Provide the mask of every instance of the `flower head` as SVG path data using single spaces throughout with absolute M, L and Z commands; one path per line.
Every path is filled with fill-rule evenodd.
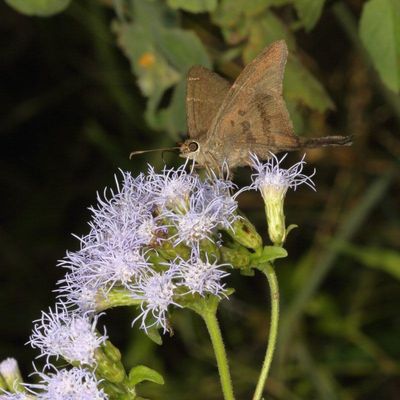
M 100 387 L 99 389 L 99 382 L 93 373 L 83 368 L 75 367 L 69 370 L 64 369 L 47 374 L 40 372 L 35 372 L 40 378 L 40 383 L 34 384 L 26 385 L 37 397 L 38 400 L 105 400 L 109 398 Z M 38 389 L 40 392 L 34 393 Z
M 146 189 L 152 196 L 152 202 L 162 210 L 184 210 L 188 205 L 190 194 L 197 186 L 200 183 L 198 177 L 192 173 L 188 173 L 185 171 L 186 163 L 177 169 L 172 169 L 164 168 L 161 174 L 157 174 L 153 167 L 149 166 L 149 168 Z
M 196 294 L 197 293 L 203 296 L 207 294 L 212 294 L 216 296 L 220 296 L 224 289 L 224 284 L 220 283 L 222 279 L 230 274 L 222 269 L 223 267 L 230 266 L 230 264 L 218 264 L 216 259 L 214 262 L 210 262 L 208 255 L 205 255 L 205 261 L 201 258 L 196 250 L 193 250 L 190 260 L 185 260 L 180 257 L 176 259 L 172 263 L 178 272 L 179 280 L 178 286 L 184 286 L 188 289 L 188 293 Z
M 169 307 L 173 305 L 180 307 L 173 299 L 175 293 L 176 285 L 173 280 L 176 276 L 176 271 L 172 268 L 167 271 L 159 273 L 155 272 L 141 279 L 133 289 L 133 297 L 142 301 L 141 308 L 142 311 L 139 315 L 133 322 L 134 323 L 141 318 L 141 323 L 140 327 L 146 331 L 153 326 L 161 326 L 165 332 L 168 331 L 167 314 Z
M 279 160 L 272 152 L 270 159 L 265 163 L 260 162 L 256 155 L 251 155 L 252 167 L 258 172 L 252 175 L 253 184 L 248 188 L 260 190 L 262 196 L 264 200 L 266 210 L 268 225 L 268 230 L 271 241 L 277 245 L 281 245 L 285 240 L 287 233 L 283 208 L 284 201 L 286 193 L 289 188 L 296 190 L 299 185 L 305 184 L 315 190 L 315 185 L 311 178 L 316 172 L 309 176 L 302 173 L 303 167 L 305 164 L 304 157 L 297 163 L 288 169 L 281 168 L 280 164 L 286 158 L 286 154 Z
M 42 318 L 36 322 L 29 342 L 32 347 L 40 349 L 41 356 L 47 356 L 47 363 L 50 356 L 61 357 L 70 362 L 77 362 L 88 365 L 94 366 L 96 362 L 95 357 L 95 350 L 107 339 L 107 335 L 101 335 L 96 331 L 97 317 L 91 319 L 87 316 L 83 316 L 75 313 L 68 312 L 64 305 L 58 304 L 53 312 L 50 308 L 48 313 L 42 312 Z

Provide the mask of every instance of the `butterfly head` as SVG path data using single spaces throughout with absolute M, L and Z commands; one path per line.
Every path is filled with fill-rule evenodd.
M 201 159 L 203 158 L 201 148 L 201 144 L 198 140 L 190 139 L 186 139 L 180 146 L 180 156 L 186 158 L 193 160 L 201 164 Z

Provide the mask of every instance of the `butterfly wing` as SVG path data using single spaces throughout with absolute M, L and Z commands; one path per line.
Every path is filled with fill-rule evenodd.
M 231 86 L 229 82 L 215 73 L 202 66 L 194 66 L 189 71 L 187 77 L 187 83 L 186 106 L 187 116 L 188 134 L 190 138 L 195 139 L 206 134 L 210 127 L 212 122 Z
M 247 164 L 249 160 L 249 151 L 254 153 L 261 159 L 270 158 L 270 152 L 293 149 L 298 147 L 298 138 L 294 133 L 293 127 L 282 94 L 283 79 L 285 66 L 288 54 L 286 43 L 282 40 L 273 43 L 245 67 L 227 94 L 207 134 L 206 148 L 214 150 L 219 162 L 227 160 L 230 167 Z

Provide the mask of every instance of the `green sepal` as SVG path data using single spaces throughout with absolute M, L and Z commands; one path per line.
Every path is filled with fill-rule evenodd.
M 104 390 L 108 397 L 107 398 L 111 400 L 136 400 L 140 399 L 136 395 L 135 388 L 128 388 L 129 384 L 126 379 L 122 383 L 116 384 L 110 382 L 106 380 L 102 380 L 98 385 Z
M 254 250 L 260 248 L 262 245 L 262 239 L 255 227 L 245 216 L 241 215 L 232 225 L 232 229 L 225 230 L 231 237 L 235 241 L 243 246 Z
M 203 316 L 205 312 L 210 312 L 210 311 L 214 312 L 217 310 L 219 302 L 226 296 L 227 297 L 233 294 L 235 290 L 233 288 L 229 288 L 224 291 L 224 297 L 221 298 L 217 296 L 212 295 L 202 296 L 198 294 L 188 294 L 179 299 L 179 304 L 186 308 L 190 309 Z
M 150 368 L 143 365 L 139 365 L 132 368 L 129 373 L 128 377 L 129 387 L 134 387 L 138 384 L 144 381 L 149 381 L 160 385 L 164 385 L 164 379 L 162 375 L 156 371 Z
M 290 232 L 295 229 L 298 228 L 298 225 L 294 224 L 289 225 L 286 229 L 286 231 L 285 240 L 286 240 Z
M 233 246 L 231 247 L 221 246 L 220 250 L 223 262 L 229 263 L 235 268 L 242 270 L 249 269 L 250 265 L 251 255 L 252 255 L 247 249 L 242 246 Z
M 161 336 L 159 332 L 159 328 L 156 326 L 152 326 L 146 330 L 145 333 L 148 337 L 151 340 L 158 345 L 162 345 L 163 341 Z
M 254 255 L 252 255 L 252 262 L 255 267 L 257 267 L 264 264 L 275 260 L 275 259 L 287 257 L 288 253 L 287 252 L 284 248 L 277 246 L 265 246 L 262 250 L 262 251 L 258 253 L 254 253 Z
M 3 390 L 5 391 L 9 388 L 8 387 L 3 377 L 0 374 L 0 394 L 2 389 Z
M 157 248 L 157 252 L 158 252 L 160 256 L 167 260 L 172 260 L 179 256 L 185 259 L 189 258 L 190 256 L 190 248 L 185 245 L 181 243 L 175 246 L 169 241 L 164 241 L 161 247 Z
M 125 370 L 122 364 L 121 359 L 121 355 L 119 351 L 111 342 L 107 340 L 100 348 L 96 349 L 95 353 L 95 357 L 97 364 L 96 373 L 99 377 L 103 378 L 109 382 L 117 384 L 122 382 L 126 376 Z

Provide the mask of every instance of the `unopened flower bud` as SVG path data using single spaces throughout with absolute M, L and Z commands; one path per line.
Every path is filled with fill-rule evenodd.
M 16 359 L 12 358 L 8 358 L 0 362 L 0 374 L 4 381 L 6 386 L 9 390 L 13 392 L 24 391 L 22 386 L 23 380 Z

